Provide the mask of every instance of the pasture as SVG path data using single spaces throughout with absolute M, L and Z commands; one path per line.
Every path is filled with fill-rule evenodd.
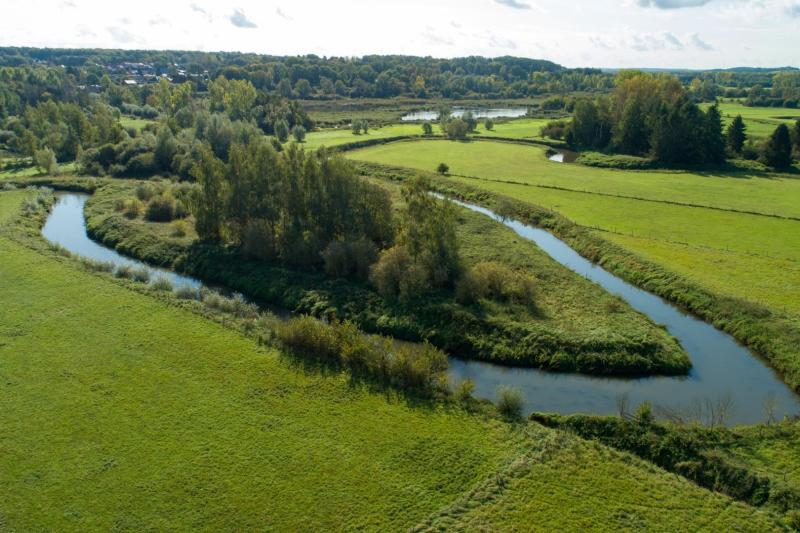
M 451 179 L 506 195 L 560 212 L 578 224 L 595 229 L 606 238 L 697 282 L 713 291 L 761 303 L 774 310 L 789 313 L 800 323 L 800 221 L 774 217 L 800 217 L 800 181 L 791 175 L 761 175 L 755 172 L 701 173 L 666 171 L 623 171 L 549 162 L 540 147 L 488 142 L 417 141 L 396 143 L 352 151 L 347 156 L 354 159 L 432 171 L 440 161 L 450 165 Z
M 719 107 L 725 126 L 737 115 L 741 115 L 747 127 L 747 134 L 755 139 L 768 137 L 780 123 L 791 124 L 800 118 L 800 109 L 765 107 L 754 107 L 746 106 L 735 100 L 727 100 L 719 103 Z M 701 104 L 701 108 L 705 109 L 711 104 Z

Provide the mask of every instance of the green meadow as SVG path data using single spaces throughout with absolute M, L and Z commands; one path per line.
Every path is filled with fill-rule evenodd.
M 719 102 L 719 108 L 725 125 L 738 115 L 741 115 L 747 127 L 747 133 L 754 138 L 767 138 L 781 123 L 791 124 L 800 118 L 800 109 L 765 107 L 755 107 L 745 106 L 741 102 L 733 100 Z M 701 108 L 706 109 L 711 104 L 702 104 Z
M 126 129 L 133 128 L 137 130 L 141 130 L 145 127 L 151 124 L 154 124 L 158 121 L 150 119 L 145 119 L 132 116 L 122 116 L 119 120 L 121 126 Z
M 623 171 L 549 162 L 540 147 L 488 142 L 419 141 L 402 142 L 356 150 L 347 155 L 353 159 L 431 171 L 442 160 L 450 165 L 451 179 L 506 195 L 560 212 L 576 223 L 596 230 L 603 236 L 646 258 L 650 259 L 717 292 L 764 304 L 777 311 L 788 312 L 800 323 L 800 221 L 780 217 L 800 217 L 800 181 L 792 175 L 779 175 L 745 171 L 700 173 L 667 171 Z
M 420 527 L 535 529 L 557 526 L 564 530 L 698 529 L 755 531 L 780 530 L 777 518 L 701 488 L 627 455 L 533 423 L 507 423 L 491 416 L 370 387 L 339 371 L 323 372 L 201 316 L 171 299 L 134 289 L 132 284 L 83 269 L 77 261 L 49 252 L 38 237 L 21 236 L 11 222 L 26 192 L 0 192 L 0 280 L 0 373 L 6 394 L 0 394 L 0 428 L 16 438 L 4 440 L 0 463 L 0 518 L 8 530 L 317 530 L 324 529 L 399 530 Z

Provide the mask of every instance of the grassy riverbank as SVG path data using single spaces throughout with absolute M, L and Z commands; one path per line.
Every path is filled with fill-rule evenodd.
M 107 275 L 85 272 L 76 261 L 24 243 L 37 237 L 18 238 L 7 225 L 0 237 L 0 299 L 0 370 L 7 393 L 0 395 L 0 427 L 4 427 L 4 453 L 0 455 L 0 514 L 3 526 L 13 530 L 176 529 L 340 529 L 395 530 L 429 526 L 466 527 L 489 524 L 502 529 L 556 526 L 564 530 L 645 528 L 666 529 L 780 530 L 780 519 L 701 488 L 627 455 L 533 424 L 512 425 L 493 418 L 368 387 L 351 381 L 345 373 L 326 373 L 294 364 L 292 359 L 173 304 L 132 290 Z M 0 219 L 9 220 L 26 193 L 0 191 Z

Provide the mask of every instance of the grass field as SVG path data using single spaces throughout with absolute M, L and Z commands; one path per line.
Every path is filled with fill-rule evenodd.
M 347 127 L 342 127 L 334 129 L 322 129 L 317 131 L 309 132 L 303 145 L 305 148 L 315 149 L 322 146 L 331 147 L 354 142 L 400 136 L 411 135 L 422 135 L 422 129 L 420 124 L 406 123 L 402 124 L 393 124 L 380 127 L 370 128 L 367 134 L 353 134 L 351 129 Z
M 676 172 L 611 170 L 548 162 L 540 147 L 488 142 L 464 143 L 440 141 L 421 141 L 396 143 L 357 150 L 347 155 L 354 159 L 431 171 L 442 160 L 450 165 L 453 179 L 556 210 L 579 224 L 597 229 L 607 238 L 646 258 L 651 259 L 715 291 L 764 304 L 779 312 L 789 312 L 800 324 L 800 221 L 736 212 L 740 210 L 789 217 L 800 217 L 800 181 L 791 175 L 774 175 Z M 477 176 L 483 179 L 466 178 L 458 175 Z M 715 209 L 692 206 L 709 206 Z
M 130 116 L 122 116 L 119 121 L 122 127 L 126 129 L 129 128 L 134 128 L 140 130 L 146 126 L 151 124 L 155 124 L 157 121 L 150 119 L 146 119 Z
M 368 133 L 356 135 L 346 126 L 335 128 L 322 129 L 308 133 L 303 146 L 307 148 L 314 149 L 324 146 L 331 147 L 354 142 L 369 140 L 411 135 L 423 135 L 421 123 L 397 123 L 371 128 Z M 473 136 L 480 137 L 499 137 L 515 139 L 541 139 L 540 130 L 550 119 L 535 119 L 523 118 L 500 122 L 496 122 L 492 130 L 486 130 L 483 121 L 480 121 Z M 433 122 L 433 134 L 439 136 L 441 132 L 438 123 Z
M 747 134 L 754 138 L 764 138 L 769 136 L 779 124 L 784 123 L 790 125 L 800 118 L 800 109 L 764 107 L 748 107 L 737 101 L 732 100 L 720 102 L 719 106 L 725 126 L 737 115 L 741 115 L 747 127 Z M 703 109 L 707 108 L 710 104 L 702 104 Z
M 0 373 L 6 394 L 1 394 L 0 514 L 4 530 L 264 530 L 335 529 L 394 530 L 451 519 L 466 527 L 492 523 L 501 529 L 532 529 L 558 524 L 565 530 L 580 530 L 590 526 L 611 531 L 643 527 L 762 531 L 779 529 L 776 518 L 707 491 L 628 456 L 536 425 L 512 425 L 450 407 L 418 401 L 356 384 L 343 373 L 322 374 L 197 315 L 78 268 L 74 261 L 26 247 L 6 234 L 0 235 Z M 14 214 L 24 193 L 1 192 L 0 221 Z

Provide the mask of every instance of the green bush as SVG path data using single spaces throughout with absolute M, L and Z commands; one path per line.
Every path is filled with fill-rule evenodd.
M 497 262 L 480 262 L 464 274 L 457 284 L 456 289 L 456 297 L 459 302 L 466 303 L 473 303 L 482 298 L 487 298 L 502 301 L 512 301 L 522 303 L 529 303 L 533 300 L 534 282 L 530 277 L 514 271 L 505 265 Z
M 148 183 L 142 183 L 137 186 L 135 190 L 136 197 L 142 202 L 146 202 L 150 200 L 153 196 L 157 194 L 155 189 L 152 184 Z
M 497 390 L 497 406 L 500 413 L 504 416 L 510 419 L 516 419 L 521 418 L 524 401 L 523 393 L 518 389 L 507 386 L 500 386 Z
M 462 402 L 466 402 L 471 399 L 474 392 L 475 386 L 475 382 L 471 379 L 467 378 L 460 381 L 456 386 L 454 391 L 454 395 L 456 399 Z
M 322 253 L 326 273 L 334 277 L 353 277 L 361 279 L 366 279 L 369 273 L 370 266 L 375 262 L 377 255 L 377 248 L 374 243 L 365 238 L 354 241 L 332 241 Z
M 123 264 L 118 266 L 114 272 L 114 275 L 119 278 L 130 279 L 132 278 L 133 270 L 131 266 Z
M 149 202 L 145 213 L 145 217 L 148 221 L 155 222 L 171 222 L 176 216 L 176 210 L 177 208 L 175 199 L 167 195 L 160 195 L 152 197 Z
M 307 316 L 303 316 L 278 323 L 275 327 L 278 340 L 286 347 L 298 355 L 314 358 L 346 367 L 360 374 L 365 374 L 377 381 L 400 388 L 430 393 L 441 391 L 446 379 L 447 359 L 445 354 L 429 344 L 415 345 L 409 344 L 393 345 L 388 338 L 364 335 L 352 322 L 336 322 L 328 324 Z
M 150 279 L 150 271 L 145 267 L 139 267 L 132 269 L 130 278 L 135 282 L 147 283 Z
M 175 237 L 182 237 L 186 236 L 189 230 L 189 224 L 184 220 L 176 220 L 171 223 L 171 235 Z
M 163 291 L 171 291 L 173 288 L 172 283 L 166 277 L 160 276 L 151 282 L 151 287 L 156 290 Z
M 103 272 L 112 272 L 114 269 L 114 264 L 109 261 L 100 261 L 87 258 L 82 258 L 81 262 L 85 268 L 92 271 Z
M 126 201 L 124 209 L 124 216 L 129 219 L 134 219 L 140 216 L 143 210 L 143 206 L 142 202 L 135 198 Z
M 200 294 L 199 290 L 192 287 L 188 285 L 180 285 L 174 289 L 175 296 L 179 299 L 192 300 L 200 300 Z

